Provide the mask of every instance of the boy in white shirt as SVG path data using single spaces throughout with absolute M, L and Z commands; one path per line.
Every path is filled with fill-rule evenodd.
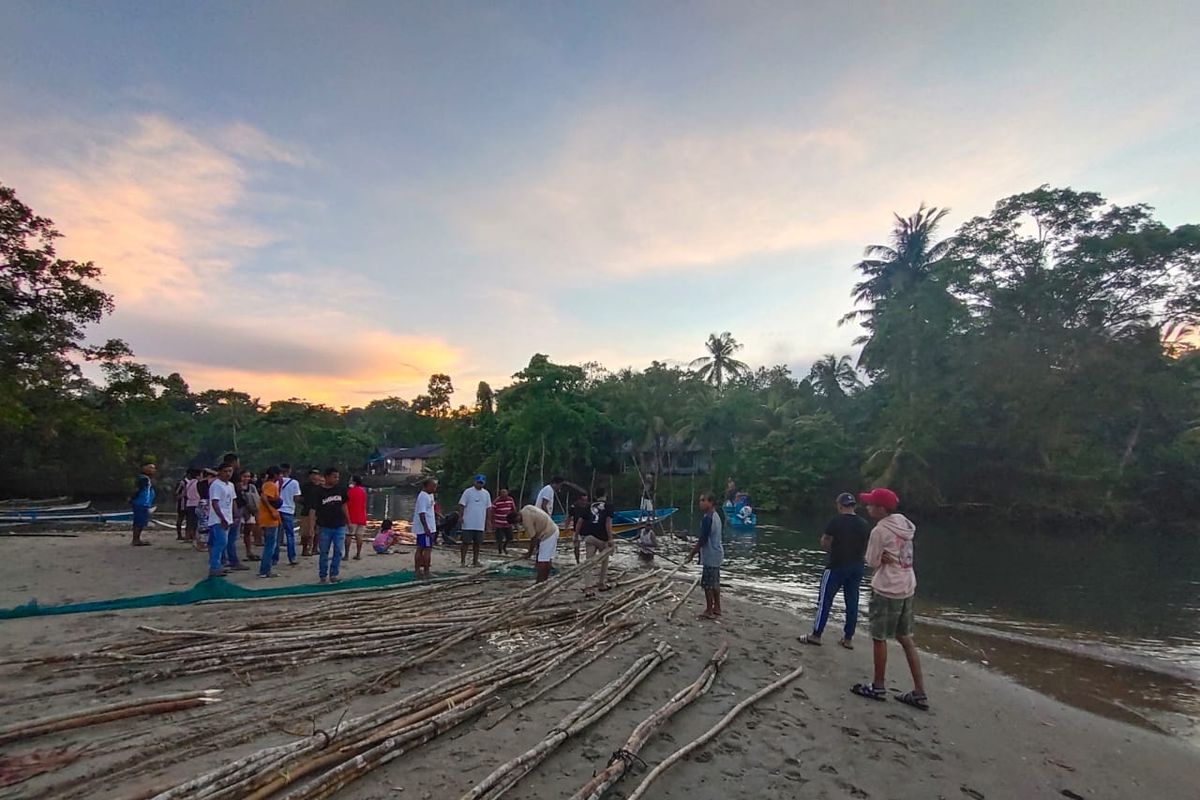
M 417 577 L 430 577 L 430 566 L 433 541 L 437 531 L 437 523 L 434 505 L 434 494 L 437 488 L 437 479 L 428 478 L 423 483 L 422 490 L 418 495 L 412 523 L 412 530 L 416 538 L 416 549 L 414 555 L 414 569 Z

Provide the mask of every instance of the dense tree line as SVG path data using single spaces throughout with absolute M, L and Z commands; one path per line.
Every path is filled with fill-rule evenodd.
M 375 446 L 445 441 L 446 454 L 436 468 L 454 486 L 480 470 L 516 487 L 561 471 L 579 482 L 656 480 L 693 458 L 709 466 L 704 487 L 734 474 L 764 507 L 800 508 L 823 502 L 837 489 L 885 483 L 922 509 L 987 509 L 1011 515 L 1097 522 L 1132 518 L 1193 518 L 1200 510 L 1200 360 L 1188 343 L 1200 312 L 1200 226 L 1165 227 L 1146 206 L 1112 206 L 1094 193 L 1044 187 L 1008 198 L 941 239 L 942 210 L 922 208 L 909 218 L 896 218 L 891 242 L 866 249 L 847 322 L 862 325 L 861 356 L 828 355 L 799 378 L 783 366 L 753 370 L 736 358 L 740 346 L 729 332 L 710 335 L 703 355 L 685 367 L 656 362 L 642 370 L 607 371 L 598 364 L 555 364 L 539 353 L 499 392 L 481 382 L 473 404 L 452 408 L 450 377 L 432 375 L 427 392 L 411 400 L 384 398 L 361 408 L 334 409 L 293 399 L 268 404 L 235 390 L 191 392 L 181 375 L 155 376 L 118 341 L 85 346 L 85 330 L 112 309 L 95 265 L 57 258 L 54 227 L 0 186 L 0 435 L 6 443 L 0 476 L 8 494 L 61 493 L 96 495 L 122 491 L 135 462 L 152 455 L 167 472 L 232 448 L 262 460 L 359 466 Z M 104 380 L 88 381 L 79 364 L 98 363 Z

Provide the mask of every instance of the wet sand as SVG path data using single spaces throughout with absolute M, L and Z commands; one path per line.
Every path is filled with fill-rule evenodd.
M 710 692 L 674 718 L 640 755 L 651 766 L 707 728 L 738 701 L 801 663 L 805 674 L 740 717 L 717 739 L 667 773 L 647 796 L 699 800 L 736 797 L 921 798 L 1132 797 L 1195 798 L 1200 752 L 1172 738 L 1067 706 L 975 665 L 924 654 L 933 711 L 926 713 L 892 702 L 871 702 L 848 694 L 849 685 L 870 675 L 870 649 L 865 638 L 852 653 L 833 646 L 810 648 L 796 641 L 807 620 L 745 600 L 734 591 L 725 593 L 726 617 L 720 624 L 698 621 L 701 600 L 694 595 L 672 622 L 665 619 L 670 602 L 649 609 L 650 629 L 613 650 L 542 700 L 511 714 L 490 731 L 488 717 L 443 736 L 339 791 L 338 798 L 457 798 L 495 767 L 543 737 L 559 718 L 661 640 L 677 653 L 597 725 L 567 743 L 507 795 L 516 798 L 566 798 L 603 766 L 636 724 L 695 676 L 720 642 L 729 642 L 729 658 Z M 0 542 L 0 605 L 72 602 L 188 588 L 203 575 L 203 556 L 171 541 L 173 533 L 157 533 L 154 547 L 129 548 L 126 534 L 106 531 L 68 539 L 9 538 Z M 371 658 L 262 675 L 196 676 L 121 690 L 132 697 L 220 685 L 226 694 L 215 710 L 113 722 L 85 732 L 54 734 L 4 751 L 7 756 L 100 738 L 135 749 L 170 740 L 204 720 L 239 719 L 266 712 L 267 699 L 321 686 L 380 668 Z M 131 635 L 138 625 L 215 630 L 256 616 L 302 614 L 322 601 L 312 598 L 33 618 L 0 622 L 0 659 L 7 661 L 93 649 Z M 156 773 L 112 784 L 88 797 L 135 797 L 263 747 L 336 723 L 346 708 L 310 718 L 281 719 L 257 741 L 174 760 Z M 0 725 L 99 701 L 90 689 L 21 703 L 19 698 L 76 681 L 49 667 L 25 668 L 10 664 L 0 667 Z M 495 657 L 512 643 L 493 637 L 465 642 L 442 659 L 415 671 L 400 690 L 356 696 L 347 713 L 361 713 L 415 688 Z M 48 786 L 97 765 L 86 760 L 0 791 L 0 797 L 44 797 Z M 395 556 L 366 555 L 345 565 L 343 577 L 391 572 L 411 565 L 411 552 Z M 493 581 L 481 602 L 502 612 L 523 582 Z M 315 560 L 307 559 L 271 583 L 314 582 Z M 909 689 L 902 655 L 892 647 L 888 688 Z M 637 766 L 611 796 L 625 796 L 647 771 Z M 457 570 L 457 555 L 438 551 L 434 571 Z M 254 589 L 268 582 L 239 572 L 231 580 Z M 592 603 L 567 588 L 570 602 Z

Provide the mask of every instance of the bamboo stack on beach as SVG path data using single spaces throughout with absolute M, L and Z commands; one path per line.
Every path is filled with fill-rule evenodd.
M 458 572 L 454 554 L 438 553 L 434 571 L 447 579 L 386 589 L 17 620 L 0 625 L 0 797 L 16 800 L 311 800 L 315 798 L 583 798 L 638 797 L 697 800 L 737 797 L 843 796 L 900 797 L 962 796 L 964 786 L 989 798 L 1067 789 L 1083 797 L 1105 796 L 1098 787 L 1129 779 L 1102 755 L 1117 746 L 1158 768 L 1134 777 L 1155 796 L 1172 797 L 1170 776 L 1183 774 L 1197 762 L 1162 739 L 1083 715 L 962 665 L 931 659 L 927 671 L 949 690 L 932 715 L 851 697 L 845 690 L 869 668 L 869 649 L 807 648 L 796 642 L 797 619 L 729 592 L 723 623 L 696 620 L 703 601 L 690 593 L 696 575 L 686 567 L 645 568 L 617 558 L 609 568 L 610 591 L 585 592 L 594 567 L 565 558 L 550 581 L 535 586 L 526 571 L 505 576 L 500 559 L 488 570 Z M 69 565 L 87 566 L 98 589 L 135 594 L 162 591 L 162 576 L 174 569 L 169 549 L 143 548 L 161 567 L 137 573 L 89 556 L 56 552 Z M 394 569 L 387 557 L 363 560 L 359 573 Z M 78 599 L 79 586 L 67 573 L 59 591 Z

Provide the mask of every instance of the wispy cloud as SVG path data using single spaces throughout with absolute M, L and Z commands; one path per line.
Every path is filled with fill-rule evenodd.
M 95 262 L 104 270 L 103 287 L 115 296 L 117 311 L 102 327 L 102 334 L 127 337 L 138 356 L 160 371 L 179 371 L 197 388 L 236 388 L 267 399 L 295 396 L 335 403 L 355 396 L 356 388 L 368 383 L 392 393 L 411 394 L 423 387 L 430 372 L 448 369 L 459 362 L 458 350 L 434 336 L 397 334 L 360 313 L 372 298 L 370 282 L 313 264 L 266 273 L 259 259 L 261 247 L 278 241 L 278 233 L 256 220 L 249 201 L 256 198 L 256 172 L 275 163 L 297 168 L 311 162 L 303 152 L 241 122 L 205 134 L 160 116 L 146 115 L 112 129 L 60 125 L 70 144 L 54 160 L 13 166 L 15 187 L 39 212 L 52 217 L 63 234 L 62 255 Z

